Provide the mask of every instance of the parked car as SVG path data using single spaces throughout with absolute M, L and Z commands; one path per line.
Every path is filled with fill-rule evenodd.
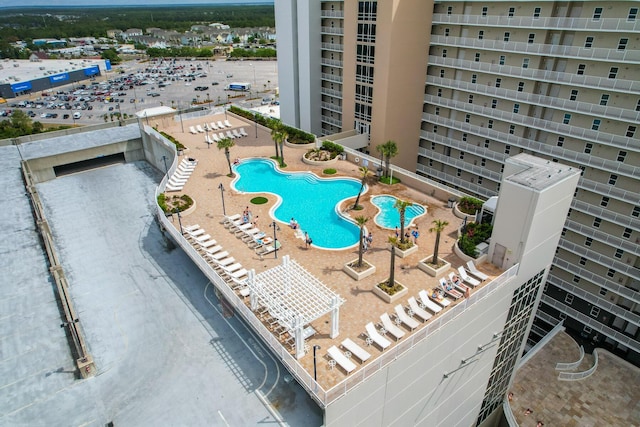
M 64 114 L 63 117 L 63 119 L 69 119 L 70 115 L 68 114 Z

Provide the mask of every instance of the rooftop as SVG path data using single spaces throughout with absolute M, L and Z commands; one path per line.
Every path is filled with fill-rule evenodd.
M 360 281 L 352 280 L 342 269 L 344 264 L 358 258 L 357 248 L 331 251 L 305 247 L 305 242 L 287 224 L 281 223 L 277 238 L 283 244 L 276 259 L 273 253 L 261 257 L 222 225 L 223 215 L 219 185 L 223 184 L 225 191 L 224 196 L 227 215 L 241 213 L 248 206 L 257 220 L 257 226 L 268 234 L 272 233 L 270 211 L 276 200 L 272 195 L 266 195 L 268 203 L 255 206 L 249 202 L 257 194 L 241 194 L 231 190 L 227 161 L 222 151 L 205 143 L 205 133 L 191 134 L 187 129 L 215 121 L 225 120 L 224 113 L 185 121 L 183 125 L 167 120 L 149 121 L 151 125 L 174 137 L 188 148 L 185 155 L 198 159 L 197 166 L 182 190 L 194 199 L 197 206 L 195 210 L 181 217 L 182 226 L 198 224 L 247 270 L 254 269 L 258 278 L 264 272 L 280 265 L 283 256 L 287 255 L 345 301 L 340 310 L 339 336 L 333 340 L 331 312 L 310 322 L 315 332 L 306 342 L 306 350 L 319 345 L 317 364 L 318 381 L 326 391 L 347 378 L 347 374 L 338 366 L 332 369 L 325 351 L 334 345 L 338 347 L 344 339 L 349 338 L 371 354 L 371 358 L 363 364 L 356 360 L 357 370 L 374 362 L 383 352 L 375 345 L 367 346 L 364 334 L 367 322 L 379 323 L 381 314 L 387 313 L 394 319 L 394 306 L 399 303 L 406 307 L 409 296 L 418 297 L 418 291 L 436 288 L 439 277 L 445 277 L 448 272 L 433 278 L 417 267 L 418 262 L 433 253 L 435 234 L 428 231 L 435 219 L 445 220 L 449 223 L 441 237 L 439 256 L 450 262 L 453 268 L 463 265 L 463 261 L 453 253 L 453 247 L 462 219 L 455 217 L 447 202 L 423 194 L 402 184 L 389 186 L 378 183 L 374 178 L 368 181 L 369 189 L 360 199 L 365 208 L 352 215 L 372 218 L 366 225 L 373 234 L 373 242 L 363 259 L 376 266 L 376 273 Z M 419 251 L 407 257 L 396 259 L 396 279 L 408 288 L 408 294 L 393 304 L 386 303 L 373 293 L 372 288 L 389 277 L 390 252 L 387 248 L 387 239 L 394 232 L 378 227 L 372 220 L 378 210 L 369 202 L 371 195 L 389 194 L 427 206 L 427 213 L 416 221 L 420 234 L 418 241 Z M 244 127 L 249 136 L 235 140 L 236 145 L 230 149 L 232 158 L 269 157 L 274 155 L 274 146 L 268 129 L 259 127 L 256 137 L 255 125 L 230 114 L 228 118 L 234 128 Z M 301 158 L 308 148 L 284 147 L 286 171 L 311 171 L 322 178 L 324 167 L 305 164 Z M 337 176 L 359 177 L 358 165 L 340 160 L 330 166 L 338 171 Z M 399 341 L 411 340 L 411 336 L 466 299 L 462 298 L 412 332 L 402 326 L 406 336 Z M 479 269 L 490 276 L 489 281 L 503 272 L 496 267 L 486 263 L 479 265 Z M 313 372 L 313 355 L 307 354 L 297 360 L 308 373 Z M 291 355 L 294 348 L 286 344 L 289 335 L 273 333 Z M 174 226 L 178 228 L 178 219 L 172 218 Z M 471 291 L 471 297 L 483 285 Z M 340 206 L 340 212 L 344 211 L 347 206 Z M 245 298 L 248 307 L 251 298 Z M 269 326 L 266 318 L 262 323 Z
M 575 174 L 577 170 L 569 166 L 557 163 L 527 154 L 521 154 L 516 158 L 512 158 L 511 162 L 515 163 L 523 169 L 505 178 L 506 180 L 528 187 L 538 190 L 542 190 Z
M 67 60 L 44 60 L 33 62 L 26 60 L 11 60 L 5 59 L 0 62 L 1 67 L 0 72 L 0 84 L 13 84 L 37 79 L 91 67 L 98 66 L 103 70 L 104 66 L 104 60 L 83 59 Z

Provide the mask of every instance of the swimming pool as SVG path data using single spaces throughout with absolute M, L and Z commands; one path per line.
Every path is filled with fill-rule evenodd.
M 378 196 L 373 196 L 370 201 L 379 209 L 379 213 L 376 215 L 374 220 L 379 227 L 390 229 L 395 229 L 395 227 L 400 227 L 400 216 L 398 210 L 394 206 L 398 199 L 396 197 L 387 195 L 382 195 Z M 405 228 L 409 226 L 415 218 L 418 218 L 426 213 L 426 208 L 419 204 L 414 204 L 406 208 L 405 213 Z
M 360 188 L 360 182 L 351 178 L 328 179 L 320 178 L 309 172 L 284 172 L 277 170 L 273 161 L 264 159 L 248 159 L 233 167 L 238 175 L 231 185 L 236 191 L 251 193 L 271 193 L 278 196 L 279 201 L 270 214 L 283 224 L 281 232 L 290 232 L 288 225 L 291 218 L 295 218 L 301 229 L 309 233 L 315 247 L 327 249 L 344 249 L 358 244 L 360 227 L 343 217 L 337 211 L 337 206 L 344 199 L 357 196 Z

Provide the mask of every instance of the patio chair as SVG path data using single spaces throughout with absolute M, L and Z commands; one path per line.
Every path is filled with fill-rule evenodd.
M 210 139 L 208 135 L 205 135 L 205 143 L 209 144 L 213 144 L 214 143 L 212 139 Z
M 196 130 L 200 133 L 205 133 L 205 131 L 202 127 L 201 125 L 197 125 L 196 128 Z
M 418 327 L 420 323 L 408 315 L 401 304 L 397 304 L 394 308 L 395 313 L 398 320 L 412 331 Z
M 242 223 L 242 221 L 239 225 L 235 225 L 235 224 L 230 227 L 229 230 L 235 234 L 239 232 L 243 232 L 253 227 L 253 224 L 249 223 Z
M 444 297 L 438 289 L 432 289 L 430 293 L 428 293 L 428 297 L 444 308 L 450 305 L 451 301 Z
M 393 322 L 387 313 L 383 313 L 380 317 L 382 324 L 383 328 L 397 340 L 401 339 L 405 334 L 405 332 L 393 323 Z
M 205 235 L 195 236 L 194 237 L 194 241 L 196 241 L 198 243 L 203 243 L 211 239 L 212 238 L 210 234 L 203 234 Z
M 185 172 L 178 169 L 176 169 L 176 170 L 172 175 L 172 177 L 175 177 L 179 179 L 186 179 L 190 178 L 192 171 Z
M 456 274 L 454 272 L 450 272 L 448 276 L 450 283 L 452 283 L 456 289 L 460 291 L 463 295 L 470 291 L 470 288 L 466 285 L 463 282 L 459 276 L 457 282 L 455 279 Z
M 177 178 L 171 177 L 170 179 L 169 177 L 168 183 L 172 185 L 184 185 L 187 183 L 188 179 Z
M 217 130 L 219 129 L 215 122 L 211 122 L 210 124 L 210 128 L 213 130 Z
M 220 129 L 224 129 L 225 127 L 225 125 L 221 122 L 223 121 L 217 121 L 217 124 Z
M 230 132 L 232 131 L 227 130 L 226 133 L 227 138 L 234 139 L 235 139 L 235 136 Z
M 367 343 L 369 344 L 374 343 L 382 349 L 383 351 L 391 345 L 391 342 L 379 333 L 372 322 L 366 324 L 365 328 L 368 339 Z
M 191 173 L 195 170 L 195 166 L 190 166 L 181 163 L 176 169 L 176 171 L 179 171 L 185 173 Z
M 234 137 L 238 138 L 242 138 L 242 135 L 239 133 L 237 129 L 234 129 L 231 131 L 234 136 Z
M 243 278 L 247 276 L 248 272 L 245 268 L 242 268 L 232 273 L 229 273 L 225 272 L 224 275 L 230 280 Z
M 182 228 L 183 232 L 187 232 L 194 231 L 200 229 L 200 228 L 199 224 L 192 224 L 194 225 L 186 226 Z
M 423 306 L 423 308 L 426 308 L 431 311 L 435 314 L 439 313 L 442 309 L 442 307 L 431 300 L 428 294 L 425 290 L 421 290 L 420 292 L 419 290 L 419 296 Z
M 334 345 L 328 349 L 328 356 L 345 370 L 347 374 L 351 373 L 352 371 L 356 369 L 356 365 L 350 360 Z
M 168 184 L 165 186 L 165 190 L 171 192 L 182 191 L 184 186 L 182 185 L 178 186 L 170 185 L 172 184 Z
M 204 242 L 198 242 L 201 249 L 205 249 L 216 246 L 217 245 L 217 241 L 213 239 L 211 239 Z
M 262 257 L 273 252 L 277 249 L 281 249 L 281 245 L 280 242 L 276 240 L 275 243 L 261 248 L 256 249 L 256 254 Z
M 482 282 L 468 275 L 465 270 L 461 265 L 459 268 L 458 266 L 458 271 L 461 279 L 468 284 L 473 287 L 479 286 Z
M 196 168 L 194 167 L 197 165 L 197 161 L 192 161 L 187 158 L 184 158 L 180 163 L 181 166 Z
M 219 251 L 221 252 L 212 253 L 208 253 L 206 254 L 208 258 L 209 258 L 213 261 L 216 261 L 224 258 L 229 256 L 229 252 L 227 251 Z
M 241 218 L 241 214 L 232 214 L 234 215 L 226 216 L 225 216 L 221 222 L 221 224 L 229 223 L 236 220 Z
M 215 246 L 204 249 L 204 254 L 207 255 L 212 255 L 216 254 L 222 250 L 222 246 L 220 245 L 215 245 Z
M 444 292 L 447 296 L 449 296 L 455 300 L 457 300 L 463 297 L 463 294 L 456 290 L 453 283 L 449 283 L 445 278 L 440 278 L 439 281 L 440 287 Z
M 249 242 L 255 239 L 257 235 L 261 233 L 264 234 L 257 227 L 253 227 L 243 231 L 242 233 L 237 233 L 236 236 L 237 237 L 244 242 Z
M 190 126 L 189 129 L 190 133 L 192 134 L 196 134 L 198 133 L 196 129 L 195 130 L 194 126 Z
M 218 143 L 220 140 L 220 138 L 214 133 L 212 133 L 212 140 L 216 143 Z
M 242 127 L 239 129 L 239 133 L 244 137 L 247 137 L 248 135 L 249 134 L 245 131 L 244 127 Z
M 408 299 L 409 306 L 409 309 L 413 314 L 419 318 L 424 322 L 425 322 L 430 319 L 431 319 L 432 315 L 421 307 L 420 306 L 415 298 L 413 296 Z
M 194 238 L 198 236 L 200 236 L 206 233 L 206 232 L 203 228 L 199 228 L 189 231 L 187 231 L 188 236 Z
M 232 125 L 226 118 L 224 122 L 224 123 L 226 127 L 231 128 L 232 126 Z
M 349 338 L 347 338 L 342 341 L 341 345 L 354 356 L 355 356 L 363 363 L 372 356 L 365 350 L 359 346 Z

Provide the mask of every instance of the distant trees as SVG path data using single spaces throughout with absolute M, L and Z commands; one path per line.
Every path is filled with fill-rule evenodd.
M 184 47 L 174 47 L 165 49 L 157 48 L 148 48 L 146 52 L 151 57 L 189 57 L 208 58 L 213 56 L 213 51 L 209 48 L 197 48 L 182 46 Z
M 121 62 L 121 58 L 119 57 L 117 52 L 115 49 L 111 48 L 107 49 L 102 52 L 101 57 L 103 59 L 108 59 L 111 63 L 112 64 L 117 64 Z
M 14 138 L 35 133 L 39 133 L 43 131 L 43 125 L 39 122 L 32 122 L 28 115 L 21 110 L 14 110 L 10 118 L 0 122 L 0 139 L 10 138 Z
M 236 48 L 229 54 L 233 58 L 245 58 L 249 57 L 254 58 L 252 57 L 259 58 L 272 58 L 277 57 L 276 50 L 271 48 L 267 48 L 249 49 Z

